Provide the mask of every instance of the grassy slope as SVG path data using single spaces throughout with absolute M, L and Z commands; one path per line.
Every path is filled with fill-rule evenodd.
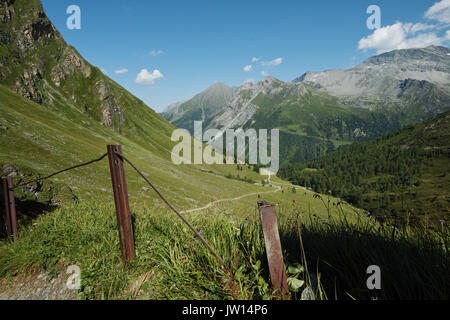
M 1 150 L 1 163 L 10 163 L 18 167 L 21 171 L 44 175 L 63 168 L 96 158 L 105 153 L 107 144 L 123 144 L 123 151 L 137 166 L 150 175 L 151 179 L 164 190 L 172 189 L 168 197 L 183 205 L 196 204 L 205 204 L 223 196 L 233 197 L 250 190 L 256 192 L 262 188 L 202 172 L 202 166 L 176 166 L 171 163 L 170 152 L 173 144 L 167 132 L 155 130 L 156 125 L 149 124 L 148 129 L 154 138 L 143 145 L 126 138 L 106 127 L 100 125 L 86 116 L 80 114 L 69 117 L 54 112 L 20 97 L 0 85 L 0 118 L 2 125 L 8 129 L 2 129 Z M 106 195 L 109 195 L 109 172 L 107 160 L 89 167 L 62 174 L 56 180 L 74 187 L 76 196 L 84 199 L 93 194 L 104 194 L 101 188 L 107 189 Z M 143 184 L 137 182 L 137 177 L 131 170 L 127 170 L 131 197 L 145 200 L 148 196 L 139 192 Z M 216 165 L 213 169 L 223 174 L 231 169 Z M 219 187 L 225 180 L 231 188 L 224 189 Z M 207 194 L 199 195 L 207 190 Z
M 268 186 L 262 187 L 232 179 L 226 179 L 226 175 L 238 175 L 259 182 L 262 178 L 244 165 L 242 171 L 237 170 L 235 165 L 191 166 L 174 166 L 168 157 L 172 143 L 167 135 L 163 146 L 154 141 L 149 141 L 145 147 L 129 139 L 83 115 L 75 113 L 73 118 L 57 113 L 23 98 L 0 85 L 0 163 L 10 163 L 17 167 L 20 172 L 32 174 L 24 179 L 38 175 L 45 175 L 66 167 L 99 157 L 105 152 L 106 144 L 115 143 L 123 145 L 124 154 L 142 169 L 179 210 L 201 207 L 212 201 L 232 198 L 247 194 L 253 194 L 236 201 L 224 201 L 205 210 L 185 214 L 201 230 L 212 227 L 231 231 L 248 217 L 255 218 L 258 197 L 277 204 L 279 214 L 283 215 L 295 200 L 306 210 L 310 209 L 325 220 L 328 214 L 320 199 L 313 198 L 313 193 L 302 189 L 293 194 L 290 184 L 283 185 L 284 190 L 272 193 L 278 189 Z M 84 280 L 81 292 L 82 297 L 94 298 L 109 297 L 123 297 L 133 280 L 146 272 L 153 272 L 163 279 L 174 270 L 162 267 L 138 265 L 130 274 L 122 275 L 118 242 L 108 165 L 106 159 L 101 162 L 56 176 L 46 183 L 57 188 L 70 187 L 79 200 L 64 202 L 62 207 L 30 221 L 19 219 L 19 240 L 13 244 L 2 242 L 0 246 L 1 277 L 43 268 L 51 271 L 58 266 L 76 263 L 82 267 Z M 144 192 L 140 189 L 147 185 L 126 165 L 127 180 L 131 206 L 135 219 L 135 231 L 138 253 L 156 254 L 141 239 L 159 239 L 157 243 L 164 247 L 173 240 L 172 225 L 179 225 L 178 236 L 191 239 L 192 235 L 178 221 L 153 192 Z M 155 284 L 150 286 L 151 297 L 181 298 L 195 293 L 184 287 L 182 295 L 177 295 L 177 290 L 167 293 Z M 349 206 L 344 205 L 344 209 L 354 221 L 358 217 Z M 164 221 L 164 230 L 155 229 L 151 222 Z M 216 298 L 225 297 L 227 293 L 222 291 L 211 296 Z M 164 256 L 167 263 L 174 263 L 174 257 Z M 203 251 L 194 240 L 197 255 Z M 274 184 L 286 184 L 275 177 Z M 200 291 L 198 298 L 206 297 Z M 25 194 L 18 190 L 17 195 L 21 196 Z M 218 235 L 208 234 L 207 239 Z M 144 255 L 142 259 L 151 259 Z
M 125 155 L 135 163 L 163 192 L 167 192 L 167 197 L 179 206 L 188 209 L 202 206 L 216 200 L 236 197 L 249 193 L 273 191 L 273 188 L 259 186 L 224 177 L 230 174 L 248 178 L 260 183 L 262 177 L 245 166 L 243 171 L 237 171 L 235 165 L 173 165 L 170 159 L 170 151 L 174 144 L 167 135 L 160 144 L 152 140 L 144 147 L 97 123 L 86 116 L 79 115 L 80 119 L 69 118 L 49 110 L 45 107 L 26 100 L 0 85 L 0 122 L 1 126 L 0 163 L 11 163 L 23 172 L 42 176 L 67 167 L 96 158 L 105 153 L 107 144 L 121 144 Z M 102 199 L 111 197 L 109 170 L 107 160 L 96 164 L 64 173 L 51 180 L 56 183 L 68 185 L 74 189 L 74 194 L 83 201 L 94 196 Z M 140 190 L 146 184 L 127 166 L 127 177 L 130 199 L 147 202 L 153 205 L 153 197 Z M 307 191 L 307 196 L 311 197 L 312 193 Z
M 187 229 L 185 225 L 166 211 L 155 211 L 141 205 L 133 208 L 135 239 L 137 257 L 125 271 L 118 251 L 119 246 L 112 202 L 89 201 L 67 206 L 35 220 L 34 224 L 22 229 L 21 238 L 12 245 L 0 244 L 0 283 L 7 284 L 9 277 L 25 270 L 29 272 L 44 267 L 51 275 L 64 270 L 66 265 L 75 264 L 82 269 L 82 280 L 78 298 L 97 299 L 114 298 L 129 299 L 271 299 L 272 295 L 260 223 L 254 221 L 248 206 L 249 219 L 233 221 L 233 215 L 225 210 L 216 215 L 188 214 L 188 218 L 234 270 L 236 290 L 230 284 L 231 279 L 221 271 L 215 259 Z M 279 216 L 280 235 L 286 265 L 294 267 L 297 262 L 313 273 L 321 272 L 322 289 L 318 294 L 317 299 L 400 299 L 449 299 L 449 284 L 441 280 L 448 266 L 448 240 L 425 230 L 392 236 L 390 228 L 375 228 L 373 224 L 362 218 L 358 223 L 350 222 L 351 214 L 344 214 L 336 204 L 330 204 L 331 220 L 297 206 L 286 203 Z M 367 265 L 378 264 L 382 271 L 382 290 L 366 290 Z M 297 224 L 301 225 L 301 235 L 305 250 L 303 258 Z M 308 281 L 306 273 L 302 271 L 297 275 L 287 274 Z M 291 299 L 299 299 L 300 294 L 291 289 Z

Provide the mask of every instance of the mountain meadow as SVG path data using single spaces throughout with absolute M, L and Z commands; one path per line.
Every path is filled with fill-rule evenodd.
M 445 280 L 449 264 L 449 169 L 450 49 L 438 46 L 389 52 L 373 58 L 352 69 L 304 75 L 287 83 L 273 77 L 232 88 L 218 82 L 191 99 L 173 104 L 159 114 L 91 64 L 66 42 L 47 16 L 39 0 L 0 0 L 0 175 L 14 179 L 18 232 L 14 241 L 8 238 L 3 202 L 0 223 L 0 299 L 146 300 L 150 299 L 191 300 L 278 300 L 281 295 L 272 287 L 263 232 L 257 203 L 263 200 L 275 205 L 288 288 L 287 300 L 345 300 L 450 299 L 450 283 Z M 281 168 L 276 176 L 259 175 L 259 164 L 209 165 L 205 164 L 175 165 L 172 161 L 172 132 L 178 128 L 192 129 L 194 120 L 203 121 L 205 128 L 232 129 L 279 129 Z M 108 145 L 121 145 L 123 155 L 140 170 L 141 175 L 126 161 L 124 165 L 136 258 L 123 265 L 109 163 L 105 155 Z M 149 180 L 214 249 L 227 265 L 226 269 L 143 178 Z M 367 267 L 378 264 L 382 271 L 382 287 L 378 290 L 369 290 Z M 78 266 L 81 273 L 79 289 L 65 287 L 69 266 Z

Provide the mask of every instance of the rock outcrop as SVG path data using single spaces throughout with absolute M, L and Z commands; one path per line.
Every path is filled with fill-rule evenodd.
M 39 104 L 51 106 L 58 109 L 62 104 L 72 105 L 82 113 L 93 118 L 100 123 L 119 131 L 125 120 L 125 111 L 122 105 L 122 89 L 105 76 L 96 68 L 92 66 L 72 47 L 68 45 L 58 31 L 47 17 L 39 0 L 0 0 L 0 38 L 1 42 L 0 69 L 0 83 L 7 86 L 22 96 Z M 138 100 L 133 97 L 126 100 Z

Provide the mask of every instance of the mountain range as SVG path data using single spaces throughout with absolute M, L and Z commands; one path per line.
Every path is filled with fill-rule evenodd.
M 194 120 L 203 121 L 206 128 L 215 128 L 223 131 L 230 128 L 280 129 L 280 160 L 282 164 L 311 159 L 337 149 L 343 145 L 375 138 L 389 132 L 393 132 L 407 125 L 420 122 L 450 109 L 450 48 L 438 46 L 430 46 L 425 48 L 396 50 L 373 57 L 350 69 L 318 72 L 307 72 L 292 81 L 285 82 L 270 76 L 256 83 L 248 82 L 238 87 L 230 87 L 222 83 L 216 83 L 192 98 L 185 101 L 172 104 L 160 114 L 176 126 L 192 131 Z

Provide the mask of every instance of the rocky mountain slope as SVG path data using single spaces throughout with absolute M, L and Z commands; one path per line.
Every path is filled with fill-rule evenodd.
M 223 109 L 227 107 L 228 101 L 234 96 L 234 90 L 223 83 L 216 83 L 208 88 L 200 94 L 197 95 L 187 101 L 181 102 L 168 106 L 163 114 L 164 117 L 178 127 L 185 128 L 189 130 L 193 130 L 193 122 L 189 119 L 197 119 L 208 122 Z
M 374 97 L 384 99 L 393 99 L 399 96 L 406 85 L 405 82 L 413 79 L 423 83 L 431 83 L 448 93 L 450 92 L 450 49 L 445 47 L 433 46 L 420 49 L 412 49 L 396 50 L 382 54 L 368 59 L 364 62 L 352 68 L 344 70 L 332 70 L 320 72 L 307 72 L 300 77 L 295 79 L 294 82 L 300 82 L 309 84 L 321 89 L 331 94 L 341 97 Z
M 62 113 L 85 116 L 126 136 L 145 141 L 159 136 L 170 128 L 161 117 L 139 100 L 119 85 L 104 75 L 97 67 L 93 66 L 80 55 L 75 48 L 67 44 L 46 15 L 39 0 L 0 0 L 0 83 L 28 99 Z M 158 122 L 154 132 L 148 130 Z
M 282 163 L 306 160 L 334 150 L 342 145 L 373 138 L 398 129 L 406 125 L 423 121 L 450 108 L 450 48 L 432 46 L 422 49 L 413 49 L 392 51 L 369 59 L 356 67 L 346 70 L 333 70 L 315 73 L 309 72 L 290 82 L 284 82 L 272 77 L 268 77 L 256 83 L 247 83 L 240 87 L 231 88 L 221 85 L 220 91 L 212 87 L 199 94 L 195 98 L 179 104 L 161 115 L 177 126 L 191 130 L 193 120 L 203 120 L 206 127 L 224 130 L 230 128 L 279 128 L 281 132 L 280 138 L 281 158 Z M 223 101 L 224 91 L 233 93 L 227 101 Z M 223 99 L 211 97 L 211 93 L 215 93 Z M 203 101 L 199 109 L 198 99 Z

